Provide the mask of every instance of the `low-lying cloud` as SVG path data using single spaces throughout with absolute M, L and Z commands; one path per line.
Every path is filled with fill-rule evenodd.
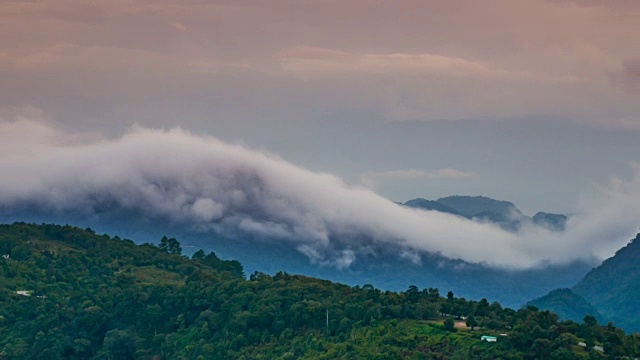
M 199 231 L 222 233 L 245 233 L 289 243 L 314 262 L 347 267 L 364 251 L 371 251 L 370 244 L 392 244 L 398 256 L 416 262 L 423 252 L 439 253 L 450 258 L 508 268 L 526 268 L 548 263 L 562 264 L 579 259 L 603 258 L 610 256 L 634 235 L 640 223 L 640 166 L 633 165 L 634 177 L 631 181 L 616 180 L 583 202 L 582 208 L 570 218 L 563 233 L 528 224 L 517 232 L 508 232 L 493 224 L 482 223 L 443 213 L 403 207 L 363 187 L 351 185 L 332 175 L 313 172 L 292 164 L 274 155 L 223 142 L 213 137 L 194 135 L 180 129 L 158 130 L 135 127 L 120 138 L 110 139 L 64 133 L 45 124 L 22 119 L 14 122 L 0 122 L 0 213 L 6 216 L 27 207 L 54 214 L 74 213 L 96 218 L 107 208 L 137 213 L 152 221 L 165 221 Z

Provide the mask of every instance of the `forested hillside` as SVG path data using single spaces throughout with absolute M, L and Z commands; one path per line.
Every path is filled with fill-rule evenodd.
M 584 279 L 574 287 L 573 291 L 586 299 L 593 305 L 598 308 L 603 315 L 617 322 L 623 322 L 625 326 L 636 331 L 640 331 L 640 294 L 640 233 L 612 257 L 606 260 L 598 267 L 586 275 Z
M 628 335 L 611 325 L 602 328 L 590 317 L 580 324 L 571 321 L 559 322 L 557 315 L 531 307 L 515 311 L 485 300 L 473 301 L 457 298 L 450 291 L 444 298 L 436 288 L 419 289 L 413 286 L 402 292 L 382 291 L 371 286 L 352 287 L 318 279 L 281 273 L 271 276 L 257 272 L 246 278 L 239 262 L 222 260 L 212 253 L 196 252 L 191 260 L 182 256 L 179 240 L 165 237 L 156 245 L 136 245 L 132 242 L 68 226 L 16 224 L 0 226 L 0 323 L 0 358 L 5 359 L 267 359 L 403 358 L 426 359 L 521 359 L 548 358 L 563 359 L 616 358 L 623 355 L 640 357 L 640 334 Z M 588 346 L 603 346 L 604 354 L 594 348 L 589 352 L 577 344 L 583 340 Z M 481 335 L 493 335 L 499 339 L 496 343 L 481 342 Z
M 530 302 L 536 306 L 557 312 L 567 319 L 580 318 L 587 314 L 593 315 L 607 321 L 612 321 L 630 331 L 640 331 L 640 285 L 640 237 L 639 233 L 628 245 L 617 251 L 614 256 L 606 260 L 599 266 L 590 271 L 582 280 L 570 289 L 565 289 L 561 291 L 555 290 L 543 297 Z
M 582 320 L 585 316 L 590 315 L 597 319 L 600 322 L 605 322 L 606 319 L 600 314 L 597 308 L 587 302 L 586 300 L 569 289 L 565 288 L 566 289 L 557 289 L 544 296 L 529 302 L 528 304 L 539 308 L 553 311 L 563 319 L 578 321 Z

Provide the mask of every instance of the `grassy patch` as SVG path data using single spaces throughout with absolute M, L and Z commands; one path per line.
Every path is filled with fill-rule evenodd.
M 179 274 L 159 269 L 153 266 L 149 266 L 145 267 L 139 267 L 134 269 L 133 274 L 139 283 L 143 285 L 157 285 L 176 286 L 180 286 L 184 285 L 185 281 Z

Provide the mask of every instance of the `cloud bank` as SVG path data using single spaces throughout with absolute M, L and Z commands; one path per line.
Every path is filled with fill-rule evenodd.
M 634 235 L 640 222 L 640 166 L 633 165 L 634 177 L 631 181 L 613 180 L 609 187 L 599 189 L 597 194 L 585 199 L 582 209 L 568 221 L 567 230 L 561 233 L 530 225 L 513 234 L 491 224 L 481 223 L 446 214 L 403 207 L 362 187 L 351 185 L 330 174 L 315 173 L 290 163 L 274 155 L 221 141 L 213 137 L 193 135 L 181 129 L 159 130 L 135 127 L 119 138 L 105 139 L 94 135 L 67 134 L 43 123 L 22 119 L 12 122 L 0 122 L 0 213 L 6 216 L 25 208 L 35 208 L 51 214 L 72 213 L 97 218 L 107 209 L 138 213 L 151 221 L 165 221 L 202 232 L 243 233 L 287 242 L 316 262 L 347 267 L 372 245 L 391 244 L 400 257 L 418 261 L 422 252 L 439 253 L 450 258 L 508 268 L 528 268 L 547 263 L 561 264 L 578 259 L 604 258 L 611 255 Z

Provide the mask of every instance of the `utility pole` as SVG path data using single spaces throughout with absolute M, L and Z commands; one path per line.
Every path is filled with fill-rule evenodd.
M 326 311 L 326 330 L 328 334 L 329 331 L 329 311 L 327 306 Z

